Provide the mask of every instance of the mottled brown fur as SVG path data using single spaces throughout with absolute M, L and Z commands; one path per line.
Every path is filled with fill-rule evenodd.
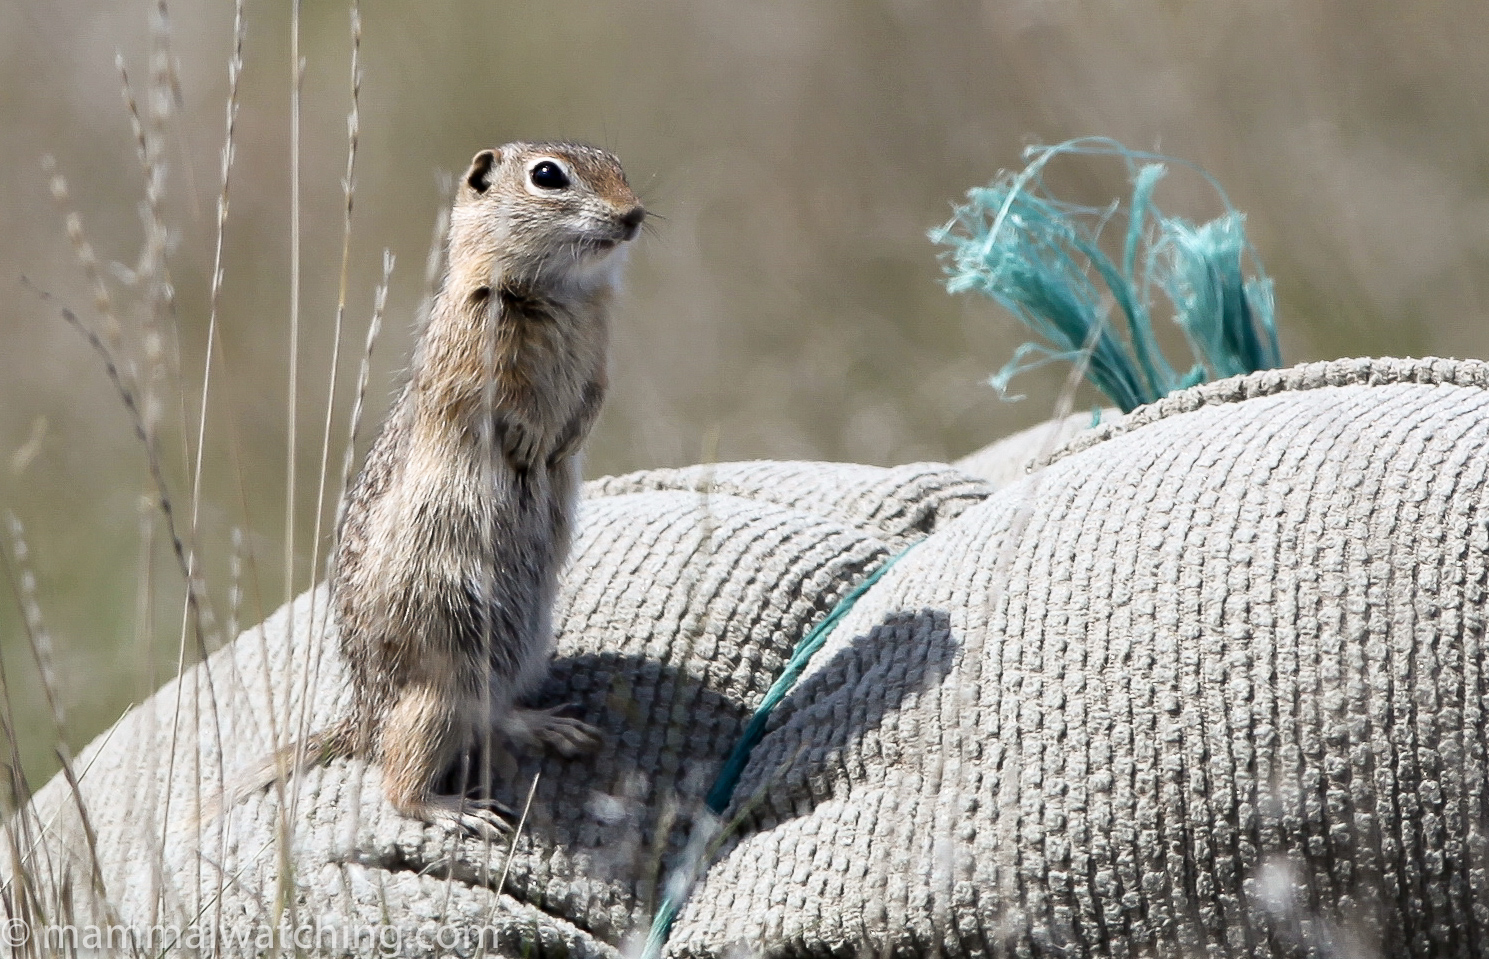
M 580 469 L 575 454 L 597 415 L 605 394 L 609 311 L 625 242 L 634 237 L 645 214 L 615 158 L 600 150 L 567 143 L 515 143 L 476 155 L 455 199 L 447 245 L 447 272 L 414 353 L 410 375 L 348 496 L 335 565 L 333 602 L 354 696 L 352 713 L 341 725 L 316 736 L 299 753 L 311 760 L 349 754 L 381 764 L 386 796 L 403 815 L 487 835 L 506 827 L 498 806 L 435 793 L 435 784 L 456 759 L 494 730 L 521 742 L 542 742 L 569 755 L 598 744 L 594 730 L 575 720 L 518 705 L 546 675 L 552 647 L 550 613 L 558 573 L 566 557 Z M 537 164 L 555 163 L 569 184 L 563 188 L 541 187 Z M 264 785 L 284 764 L 283 757 L 260 770 L 255 785 Z

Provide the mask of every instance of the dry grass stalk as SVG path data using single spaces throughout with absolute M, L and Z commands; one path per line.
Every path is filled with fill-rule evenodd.
M 319 465 L 307 589 L 313 590 L 319 567 L 332 428 L 337 408 L 336 397 L 340 366 L 340 355 L 348 288 L 348 271 L 355 191 L 355 175 L 359 130 L 359 97 L 362 78 L 360 64 L 361 22 L 359 7 L 354 0 L 351 12 L 351 54 L 350 107 L 347 120 L 347 152 L 346 169 L 342 182 L 344 201 L 343 232 L 337 306 L 332 335 L 332 353 L 327 378 L 327 397 Z M 311 733 L 309 713 L 310 690 L 318 686 L 324 643 L 311 643 L 310 662 L 304 672 L 304 685 L 301 691 L 301 715 L 297 725 L 297 739 L 302 741 Z M 317 623 L 316 612 L 312 609 L 310 620 L 311 637 L 320 637 L 324 631 L 324 623 Z M 327 552 L 327 583 L 334 553 Z
M 117 359 L 117 372 L 126 384 L 132 385 L 136 379 L 136 370 L 133 362 L 124 349 L 123 331 L 110 294 L 102 276 L 94 249 L 85 232 L 80 215 L 71 207 L 71 196 L 66 177 L 58 170 L 54 157 L 47 155 L 42 158 L 42 168 L 48 175 L 50 192 L 63 213 L 66 231 L 75 255 L 93 292 L 95 310 L 102 323 L 102 340 Z M 45 300 L 51 298 L 43 292 L 39 291 Z
M 56 747 L 65 753 L 65 709 L 58 691 L 55 650 L 51 635 L 46 627 L 38 599 L 36 578 L 30 564 L 30 555 L 22 523 L 14 513 L 8 511 L 6 516 L 10 540 L 12 568 L 11 573 L 18 603 L 23 613 L 23 620 L 36 665 L 43 692 L 51 714 Z
M 286 501 L 284 527 L 284 601 L 288 603 L 294 599 L 294 561 L 297 447 L 301 274 L 301 134 L 302 100 L 305 63 L 300 51 L 301 0 L 293 0 L 291 20 L 291 58 L 292 64 L 290 149 L 291 181 L 290 218 L 290 294 L 288 378 L 286 405 L 287 425 Z

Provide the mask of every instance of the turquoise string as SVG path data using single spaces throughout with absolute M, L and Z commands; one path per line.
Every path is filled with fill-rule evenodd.
M 883 577 L 885 573 L 918 544 L 912 544 L 885 562 L 838 602 L 829 614 L 799 641 L 780 676 L 773 682 L 720 771 L 705 800 L 706 807 L 720 817 L 728 807 L 741 774 L 753 750 L 762 738 L 771 713 L 790 691 L 812 657 L 822 646 L 838 624 L 847 616 L 859 599 Z M 663 898 L 653 921 L 641 959 L 659 959 L 684 896 L 675 896 L 668 892 Z

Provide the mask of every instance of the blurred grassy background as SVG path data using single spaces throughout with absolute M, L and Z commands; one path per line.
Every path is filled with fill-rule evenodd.
M 946 220 L 953 199 L 1020 160 L 1023 145 L 1097 133 L 1202 163 L 1230 191 L 1277 286 L 1285 356 L 1291 361 L 1364 354 L 1489 355 L 1489 57 L 1489 8 L 1480 0 L 1255 0 L 1229 4 L 1155 0 L 817 0 L 634 0 L 606 3 L 364 2 L 362 121 L 346 344 L 358 354 L 385 246 L 399 257 L 370 394 L 370 420 L 380 417 L 407 349 L 443 173 L 458 173 L 476 149 L 518 138 L 583 138 L 617 151 L 648 206 L 667 217 L 637 245 L 615 333 L 612 398 L 590 445 L 589 473 L 749 457 L 844 459 L 880 463 L 952 458 L 1048 415 L 1064 371 L 1053 369 L 1019 380 L 1026 402 L 1003 405 L 983 383 L 1023 337 L 990 303 L 946 297 L 925 229 Z M 141 99 L 148 76 L 149 2 L 11 0 L 0 6 L 0 325 L 0 504 L 26 524 L 42 609 L 53 636 L 66 739 L 76 749 L 176 670 L 180 580 L 160 539 L 142 556 L 144 457 L 96 356 L 21 279 L 22 275 L 83 313 L 91 300 L 39 162 L 54 154 L 101 259 L 133 266 L 140 252 L 143 181 L 113 59 L 122 52 Z M 221 620 L 230 604 L 230 530 L 243 528 L 252 560 L 240 578 L 245 624 L 282 601 L 289 278 L 289 3 L 250 3 L 222 314 L 226 359 L 209 422 L 200 542 L 208 587 Z M 350 45 L 346 4 L 305 5 L 304 250 L 296 580 L 308 585 L 313 496 L 337 294 Z M 232 25 L 231 3 L 171 6 L 171 36 L 183 100 L 170 129 L 167 198 L 185 394 L 199 390 Z M 0 601 L 0 642 L 24 765 L 35 783 L 55 769 L 54 734 L 16 604 Z M 1126 193 L 1119 168 L 1066 166 L 1059 182 L 1090 201 Z M 1205 219 L 1219 212 L 1200 187 L 1177 175 L 1159 196 L 1168 211 Z M 178 407 L 166 405 L 166 450 L 179 509 L 189 501 Z M 124 317 L 137 327 L 144 295 L 111 279 Z

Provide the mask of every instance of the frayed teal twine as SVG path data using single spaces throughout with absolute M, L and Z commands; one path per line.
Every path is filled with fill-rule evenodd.
M 976 290 L 998 302 L 1036 336 L 1022 346 L 989 382 L 1008 400 L 1008 384 L 1016 374 L 1056 361 L 1086 358 L 1088 378 L 1125 412 L 1195 383 L 1281 365 L 1272 287 L 1244 233 L 1244 219 L 1212 176 L 1184 161 L 1131 150 L 1108 138 L 1082 138 L 1054 146 L 1027 149 L 1028 166 L 1017 174 L 1004 173 L 988 187 L 971 189 L 949 223 L 929 233 L 933 241 L 949 248 L 941 257 L 949 293 Z M 1127 165 L 1133 191 L 1124 215 L 1119 200 L 1099 209 L 1055 201 L 1046 191 L 1042 171 L 1052 159 L 1066 154 L 1117 157 Z M 1151 200 L 1170 162 L 1194 168 L 1218 194 L 1227 212 L 1200 227 L 1162 213 Z M 1169 313 L 1184 333 L 1196 363 L 1186 372 L 1178 375 L 1158 345 L 1152 322 L 1155 288 L 1169 301 Z M 1102 249 L 1102 231 L 1119 214 L 1127 217 L 1119 264 Z M 1255 275 L 1247 276 L 1248 259 Z M 1121 322 L 1112 322 L 1113 307 Z
M 915 547 L 916 543 L 893 556 L 861 582 L 835 605 L 831 612 L 798 642 L 782 672 L 768 690 L 721 769 L 705 800 L 706 807 L 716 816 L 721 816 L 729 806 L 736 786 L 753 750 L 763 736 L 772 711 L 787 695 L 813 656 L 861 597 L 881 579 L 888 570 Z M 659 959 L 687 890 L 673 890 L 665 893 L 652 924 L 640 959 Z

